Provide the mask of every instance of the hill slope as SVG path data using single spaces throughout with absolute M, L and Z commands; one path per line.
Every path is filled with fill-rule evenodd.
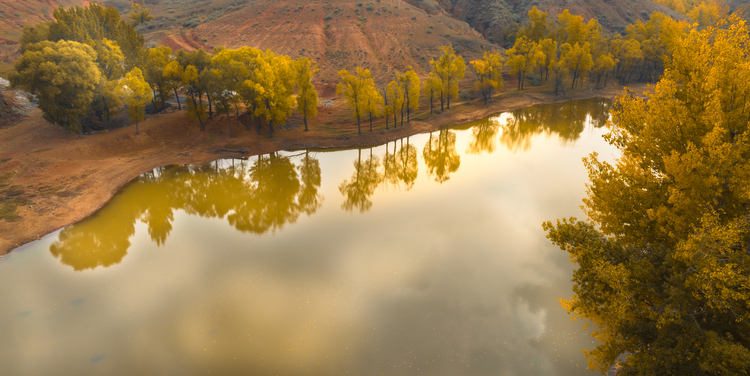
M 375 77 L 391 76 L 394 70 L 403 70 L 412 65 L 420 74 L 429 71 L 429 60 L 438 55 L 438 47 L 450 43 L 468 59 L 479 56 L 483 50 L 492 48 L 481 35 L 467 24 L 446 14 L 432 15 L 401 0 L 383 0 L 371 3 L 347 0 L 329 0 L 324 3 L 309 2 L 304 5 L 292 0 L 255 0 L 251 1 L 219 0 L 210 2 L 186 1 L 178 6 L 173 1 L 159 1 L 151 6 L 156 19 L 138 28 L 145 34 L 149 43 L 167 45 L 174 49 L 189 49 L 202 48 L 209 50 L 216 46 L 231 48 L 247 46 L 270 50 L 293 57 L 307 56 L 318 61 L 321 70 L 320 77 L 325 80 L 334 80 L 340 69 L 353 69 L 357 66 L 369 68 Z
M 524 24 L 528 19 L 528 12 L 535 6 L 542 11 L 547 11 L 551 15 L 557 15 L 565 9 L 569 9 L 571 13 L 581 15 L 586 19 L 597 18 L 605 30 L 615 33 L 624 31 L 625 26 L 638 20 L 648 20 L 651 13 L 656 11 L 664 13 L 676 18 L 684 17 L 664 6 L 649 0 L 536 0 L 529 1 L 525 0 L 407 0 L 412 4 L 434 13 L 446 13 L 457 19 L 468 22 L 472 27 L 480 32 L 489 40 L 504 44 L 504 39 L 506 28 L 514 23 Z

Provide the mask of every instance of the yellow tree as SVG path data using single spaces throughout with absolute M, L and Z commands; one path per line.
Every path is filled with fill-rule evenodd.
M 591 56 L 589 43 L 586 43 L 582 46 L 577 43 L 570 48 L 566 48 L 567 52 L 562 57 L 572 78 L 572 82 L 571 89 L 575 88 L 576 84 L 579 79 L 582 81 L 586 73 L 592 68 L 593 64 L 592 56 Z
M 105 115 L 107 122 L 111 119 L 112 112 L 116 112 L 122 105 L 121 101 L 117 93 L 118 80 L 123 76 L 124 57 L 119 46 L 116 42 L 109 40 L 105 38 L 92 44 L 97 56 L 96 62 L 99 67 L 100 73 L 100 82 L 97 87 L 96 92 L 92 106 L 99 119 L 104 120 Z
M 144 120 L 145 116 L 145 107 L 153 98 L 150 86 L 146 82 L 140 69 L 134 67 L 132 71 L 127 73 L 124 79 L 120 81 L 119 90 L 122 96 L 127 109 L 126 110 L 131 121 L 135 122 L 136 126 L 136 135 L 139 134 L 138 123 Z
M 524 34 L 528 39 L 534 42 L 538 42 L 543 39 L 546 35 L 548 31 L 548 13 L 540 11 L 536 6 L 533 6 L 531 10 L 528 13 L 529 18 L 528 31 Z
M 539 70 L 540 74 L 540 81 L 544 80 L 548 80 L 549 74 L 549 68 L 550 64 L 556 55 L 558 46 L 557 42 L 550 38 L 542 39 L 538 44 L 538 50 L 545 56 L 537 61 L 537 66 Z
M 133 26 L 137 26 L 143 23 L 149 22 L 155 18 L 150 14 L 150 8 L 143 7 L 140 3 L 134 3 L 131 7 L 131 12 L 129 17 L 132 22 Z
M 696 23 L 701 27 L 705 27 L 714 25 L 721 19 L 727 16 L 730 8 L 725 4 L 716 0 L 706 0 L 695 7 L 687 14 L 692 22 Z
M 337 86 L 337 95 L 343 96 L 347 105 L 353 112 L 353 116 L 356 118 L 358 127 L 358 134 L 361 134 L 361 117 L 364 113 L 365 107 L 367 104 L 365 95 L 375 88 L 369 69 L 365 69 L 357 67 L 354 76 L 346 70 L 341 70 L 338 74 L 341 81 Z
M 148 49 L 146 53 L 146 62 L 144 76 L 146 80 L 152 88 L 153 96 L 154 108 L 160 110 L 164 109 L 167 101 L 171 99 L 172 81 L 164 76 L 164 71 L 166 67 L 170 62 L 170 56 L 173 54 L 171 48 L 164 46 L 157 47 Z
M 398 125 L 396 114 L 398 113 L 403 106 L 405 96 L 403 88 L 400 84 L 395 81 L 391 81 L 386 87 L 385 100 L 386 128 L 388 130 L 388 115 L 393 115 L 394 119 L 394 127 L 397 127 Z M 442 82 L 440 82 L 440 86 L 442 89 Z
M 306 57 L 301 57 L 296 61 L 295 65 L 297 77 L 297 110 L 302 113 L 305 126 L 305 131 L 308 131 L 308 119 L 313 118 L 317 116 L 318 98 L 318 94 L 312 82 L 312 76 L 319 71 L 316 64 Z
M 499 53 L 495 53 L 485 52 L 482 60 L 471 61 L 470 64 L 477 78 L 474 84 L 476 89 L 482 96 L 486 106 L 488 101 L 492 95 L 492 90 L 501 90 L 504 86 L 502 75 L 503 59 Z
M 511 73 L 517 75 L 518 83 L 518 90 L 523 90 L 526 73 L 530 70 L 532 70 L 540 59 L 544 59 L 544 55 L 543 53 L 534 42 L 529 41 L 526 37 L 523 36 L 516 39 L 513 48 L 506 50 L 506 54 L 508 57 L 508 64 L 511 69 Z
M 565 93 L 563 85 L 563 81 L 564 77 L 568 74 L 568 70 L 566 62 L 562 59 L 560 57 L 566 53 L 570 48 L 569 44 L 566 43 L 561 46 L 559 50 L 554 56 L 548 68 L 548 70 L 552 72 L 552 77 L 554 85 L 554 91 L 556 98 L 560 92 Z
M 262 57 L 256 59 L 256 68 L 252 80 L 257 96 L 258 106 L 256 110 L 256 115 L 265 117 L 269 128 L 269 137 L 274 133 L 273 123 L 284 124 L 295 104 L 293 90 L 296 78 L 293 60 L 287 56 L 274 54 L 271 50 L 267 50 Z
M 610 54 L 599 56 L 594 63 L 591 71 L 592 77 L 596 79 L 596 85 L 599 86 L 602 77 L 605 77 L 604 85 L 606 88 L 607 79 L 609 74 L 614 68 L 617 62 L 617 60 Z
M 381 95 L 374 86 L 367 86 L 362 98 L 364 103 L 363 111 L 368 114 L 369 120 L 370 131 L 374 130 L 373 129 L 373 117 L 376 117 L 380 115 L 384 102 L 383 96 Z
M 441 110 L 443 110 L 444 101 L 447 102 L 447 108 L 450 109 L 450 98 L 458 98 L 459 93 L 458 84 L 465 77 L 466 67 L 465 62 L 462 56 L 456 54 L 452 46 L 443 46 L 439 48 L 443 54 L 437 61 L 431 60 L 432 69 L 441 80 L 443 87 L 441 94 Z
M 410 114 L 411 110 L 418 110 L 419 106 L 419 100 L 421 92 L 420 79 L 414 71 L 412 67 L 411 67 L 403 74 L 397 74 L 398 81 L 401 83 L 405 95 L 404 102 L 406 110 L 407 122 L 410 122 Z M 402 107 L 402 126 L 403 124 L 403 105 Z
M 442 95 L 442 83 L 439 77 L 434 73 L 436 72 L 431 72 L 425 81 L 424 90 L 425 95 L 428 99 L 430 103 L 430 113 L 433 114 L 434 105 L 434 101 Z
M 750 203 L 750 133 L 747 100 L 750 93 L 750 35 L 744 21 L 735 19 L 701 31 L 694 30 L 677 42 L 669 68 L 645 99 L 627 95 L 620 97 L 608 125 L 610 132 L 605 138 L 622 152 L 615 163 L 601 161 L 595 153 L 585 159 L 590 181 L 584 207 L 589 222 L 567 219 L 544 225 L 550 239 L 564 250 L 578 266 L 573 275 L 575 297 L 562 304 L 574 316 L 590 320 L 596 327 L 595 336 L 602 343 L 594 350 L 586 352 L 590 368 L 605 373 L 616 362 L 620 362 L 622 375 L 744 375 L 750 373 L 750 227 L 747 220 Z

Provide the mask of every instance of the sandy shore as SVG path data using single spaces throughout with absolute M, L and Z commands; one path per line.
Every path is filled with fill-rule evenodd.
M 0 219 L 0 256 L 26 243 L 87 217 L 103 206 L 122 186 L 141 174 L 159 166 L 174 164 L 200 164 L 219 158 L 252 156 L 281 150 L 342 148 L 374 146 L 415 134 L 436 130 L 446 125 L 457 125 L 476 120 L 498 113 L 542 103 L 549 103 L 593 97 L 613 98 L 624 93 L 623 86 L 610 85 L 600 90 L 579 89 L 557 98 L 543 87 L 521 91 L 506 90 L 486 107 L 478 99 L 469 104 L 458 104 L 439 115 L 430 116 L 424 109 L 405 126 L 386 130 L 382 118 L 374 124 L 374 131 L 370 132 L 368 122 L 362 122 L 362 135 L 357 135 L 357 126 L 341 103 L 319 108 L 319 118 L 310 120 L 310 132 L 304 132 L 304 127 L 290 130 L 278 130 L 270 139 L 265 128 L 262 135 L 257 134 L 253 126 L 248 130 L 231 117 L 233 136 L 229 137 L 226 116 L 215 116 L 209 123 L 205 132 L 200 132 L 198 123 L 186 118 L 183 111 L 167 114 L 152 115 L 139 125 L 140 135 L 135 135 L 135 127 L 131 126 L 79 138 L 43 120 L 39 110 L 8 125 L 0 125 L 0 207 L 9 203 L 18 203 L 14 220 Z M 646 91 L 646 84 L 630 86 L 637 94 Z

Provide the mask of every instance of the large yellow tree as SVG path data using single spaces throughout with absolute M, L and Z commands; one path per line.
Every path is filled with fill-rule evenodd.
M 590 368 L 604 373 L 617 361 L 623 366 L 620 375 L 746 375 L 750 373 L 750 165 L 750 108 L 746 99 L 750 96 L 750 35 L 744 21 L 734 18 L 730 22 L 691 33 L 677 40 L 670 66 L 645 100 L 635 96 L 622 96 L 615 108 L 606 139 L 621 150 L 622 156 L 614 163 L 602 162 L 595 153 L 584 160 L 591 180 L 584 208 L 590 221 L 584 222 L 572 218 L 544 225 L 550 239 L 568 253 L 578 267 L 573 276 L 575 296 L 563 304 L 571 314 L 594 322 L 600 345 L 587 353 Z
M 358 127 L 358 134 L 361 134 L 361 118 L 366 111 L 368 92 L 376 91 L 374 83 L 369 69 L 365 69 L 357 67 L 354 75 L 346 70 L 342 70 L 338 74 L 341 81 L 337 86 L 337 94 L 343 96 L 347 105 L 352 111 L 354 117 L 356 118 Z
M 441 110 L 445 109 L 442 104 L 447 103 L 447 108 L 450 109 L 450 98 L 458 98 L 459 93 L 458 86 L 459 82 L 465 77 L 466 67 L 465 62 L 462 56 L 456 54 L 452 46 L 443 46 L 439 48 L 443 54 L 437 61 L 433 60 L 431 62 L 433 70 L 442 81 L 443 87 L 441 94 Z
M 136 135 L 139 135 L 138 123 L 143 121 L 145 117 L 145 107 L 153 98 L 151 88 L 145 80 L 140 69 L 134 67 L 131 72 L 127 73 L 124 79 L 120 81 L 119 90 L 124 99 L 123 100 L 126 106 L 126 111 L 131 121 L 135 122 L 136 126 Z
M 301 57 L 295 63 L 297 87 L 297 110 L 302 114 L 304 121 L 305 131 L 308 131 L 308 119 L 313 118 L 317 116 L 318 99 L 318 95 L 317 91 L 312 83 L 312 76 L 319 71 L 316 64 L 306 57 Z
M 492 95 L 492 90 L 502 90 L 504 83 L 502 76 L 502 70 L 504 63 L 502 56 L 498 53 L 485 52 L 482 60 L 471 61 L 470 64 L 477 78 L 474 84 L 477 91 L 481 94 L 486 107 L 488 101 Z

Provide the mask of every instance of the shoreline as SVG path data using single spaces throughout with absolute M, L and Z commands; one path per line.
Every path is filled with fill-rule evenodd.
M 506 90 L 493 98 L 486 107 L 481 100 L 475 99 L 470 103 L 456 103 L 451 110 L 438 115 L 430 115 L 421 102 L 421 109 L 404 127 L 382 129 L 386 123 L 382 117 L 372 124 L 378 128 L 369 132 L 369 121 L 362 122 L 362 134 L 358 136 L 356 124 L 343 106 L 320 107 L 318 117 L 310 121 L 310 132 L 305 132 L 304 127 L 288 130 L 276 130 L 272 139 L 265 132 L 258 136 L 252 126 L 248 129 L 239 125 L 233 114 L 231 118 L 233 137 L 228 136 L 227 117 L 217 114 L 206 126 L 206 132 L 200 132 L 197 122 L 187 119 L 183 112 L 151 115 L 139 125 L 140 135 L 136 136 L 130 126 L 86 136 L 81 139 L 42 119 L 40 110 L 36 109 L 33 114 L 22 118 L 14 124 L 0 128 L 0 195 L 7 202 L 18 203 L 15 220 L 0 219 L 0 258 L 17 248 L 88 217 L 100 209 L 125 185 L 140 175 L 160 166 L 171 165 L 202 164 L 221 158 L 246 157 L 283 150 L 290 151 L 309 149 L 325 150 L 375 146 L 409 136 L 437 130 L 446 126 L 465 124 L 501 113 L 535 105 L 598 97 L 611 98 L 624 94 L 624 87 L 619 84 L 600 89 L 579 88 L 558 99 L 543 86 L 522 91 Z M 629 86 L 637 94 L 647 90 L 646 83 Z

